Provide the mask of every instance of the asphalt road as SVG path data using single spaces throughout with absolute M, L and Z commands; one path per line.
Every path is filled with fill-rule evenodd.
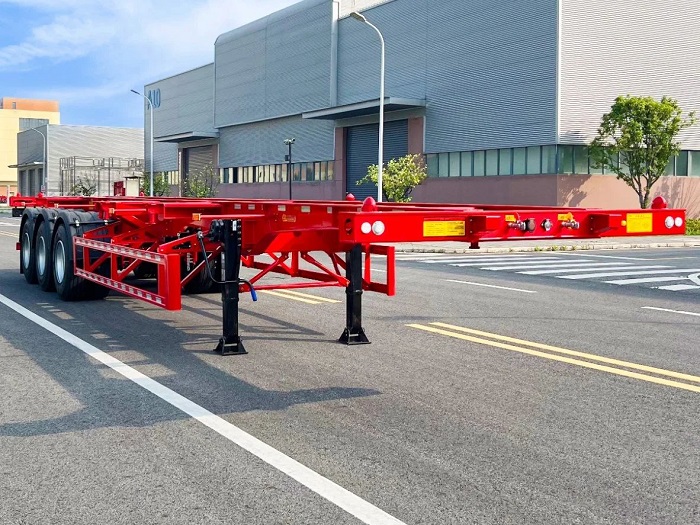
M 674 291 L 639 285 L 614 285 L 595 279 L 572 280 L 513 272 L 400 260 L 397 297 L 364 294 L 364 324 L 372 345 L 348 347 L 336 343 L 345 320 L 343 289 L 302 291 L 312 297 L 262 294 L 257 304 L 243 297 L 240 317 L 248 355 L 223 358 L 211 352 L 220 331 L 220 299 L 217 295 L 186 296 L 183 311 L 169 312 L 115 294 L 97 302 L 67 303 L 26 283 L 19 273 L 13 222 L 0 216 L 0 375 L 0 524 L 187 523 L 300 524 L 385 523 L 429 524 L 616 523 L 700 523 L 700 438 L 696 429 L 700 408 L 700 295 L 692 290 Z M 269 451 L 254 457 L 246 437 L 242 447 L 224 434 L 234 427 L 310 469 L 288 468 Z M 654 257 L 699 257 L 690 251 L 654 251 Z M 60 328 L 71 334 L 67 341 L 56 336 Z M 36 325 L 22 307 L 38 316 Z

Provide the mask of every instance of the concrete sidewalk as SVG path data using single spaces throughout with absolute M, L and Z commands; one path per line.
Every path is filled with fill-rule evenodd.
M 435 242 L 401 243 L 395 245 L 397 252 L 408 253 L 468 253 L 472 254 L 553 251 L 600 250 L 646 248 L 665 248 L 700 247 L 700 236 L 685 236 L 681 235 L 663 236 L 611 237 L 600 239 L 558 239 L 484 242 L 480 244 L 480 248 L 476 250 L 469 249 L 469 243 L 451 242 Z

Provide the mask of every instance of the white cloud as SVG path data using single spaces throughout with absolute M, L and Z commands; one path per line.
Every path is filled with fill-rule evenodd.
M 158 0 L 0 0 L 0 11 L 5 4 L 27 9 L 27 18 L 37 15 L 46 22 L 34 27 L 25 39 L 0 46 L 0 74 L 22 71 L 40 71 L 48 63 L 66 63 L 66 67 L 88 63 L 90 78 L 72 79 L 83 87 L 78 90 L 66 85 L 46 84 L 40 88 L 32 86 L 33 95 L 60 99 L 63 105 L 72 101 L 105 99 L 164 77 L 212 62 L 214 57 L 214 41 L 218 35 L 297 2 L 292 0 Z M 31 22 L 27 20 L 23 24 L 31 28 Z

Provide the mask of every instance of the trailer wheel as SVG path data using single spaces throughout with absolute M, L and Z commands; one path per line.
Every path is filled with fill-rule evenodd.
M 62 223 L 57 228 L 54 238 L 52 251 L 53 257 L 53 274 L 57 293 L 60 298 L 65 301 L 78 301 L 84 299 L 86 294 L 86 281 L 74 275 L 74 261 L 72 237 L 69 228 L 66 224 Z
M 198 275 L 197 275 L 188 283 L 183 288 L 183 293 L 187 295 L 203 294 L 208 293 L 213 293 L 218 290 L 218 285 L 209 278 L 206 268 L 202 268 Z M 217 276 L 218 268 L 221 262 L 220 257 L 211 262 L 213 276 Z M 185 262 L 183 261 L 181 268 L 181 275 L 184 279 L 188 274 Z M 202 257 L 200 254 L 197 258 L 197 265 L 202 261 Z
M 53 271 L 52 236 L 52 229 L 49 221 L 43 220 L 40 224 L 36 233 L 35 244 L 34 243 L 35 251 L 36 274 L 38 283 L 42 290 L 47 291 L 55 291 Z
M 22 225 L 20 236 L 20 242 L 21 246 L 20 255 L 20 260 L 21 270 L 24 275 L 26 281 L 30 284 L 35 284 L 38 282 L 37 278 L 35 257 L 34 238 L 35 216 L 31 214 L 27 214 L 26 218 Z

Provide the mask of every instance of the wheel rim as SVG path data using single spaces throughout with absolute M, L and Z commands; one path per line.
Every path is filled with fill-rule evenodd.
M 38 271 L 40 275 L 44 275 L 46 269 L 47 257 L 46 243 L 44 237 L 40 235 L 38 239 L 38 247 L 36 256 L 37 266 Z
M 31 242 L 29 232 L 26 230 L 22 238 L 22 259 L 23 265 L 25 270 L 29 268 L 29 263 L 31 255 Z
M 60 239 L 55 246 L 54 259 L 55 278 L 58 283 L 63 283 L 65 272 L 66 261 L 65 250 L 63 242 Z

